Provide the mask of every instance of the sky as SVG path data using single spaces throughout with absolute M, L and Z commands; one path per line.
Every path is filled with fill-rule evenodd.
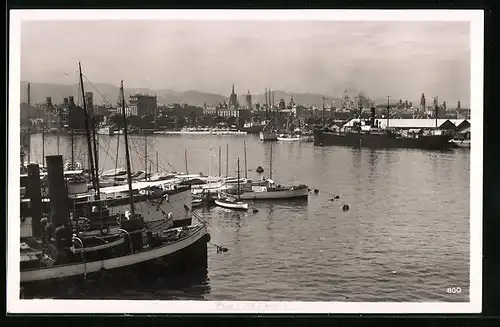
M 237 93 L 263 93 L 266 88 L 290 92 L 313 93 L 341 96 L 345 89 L 355 89 L 372 98 L 384 98 L 388 95 L 394 98 L 418 101 L 422 92 L 429 99 L 435 96 L 453 106 L 459 99 L 463 106 L 470 103 L 470 22 L 351 22 L 317 21 L 128 21 L 121 20 L 103 21 L 24 21 L 21 26 L 21 79 L 25 81 L 61 84 L 77 83 L 77 65 L 80 60 L 85 74 L 91 82 L 102 82 L 117 85 L 123 80 L 127 88 L 172 89 L 178 91 L 193 90 L 228 95 L 234 82 Z

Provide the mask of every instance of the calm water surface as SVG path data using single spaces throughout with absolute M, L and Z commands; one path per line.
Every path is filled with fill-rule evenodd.
M 227 247 L 229 252 L 219 253 L 210 245 L 208 274 L 173 280 L 165 278 L 152 281 L 123 284 L 122 288 L 80 290 L 78 296 L 92 298 L 248 300 L 267 301 L 469 301 L 469 236 L 470 188 L 469 183 L 470 151 L 459 149 L 448 152 L 431 152 L 416 150 L 377 150 L 336 147 L 314 147 L 312 143 L 279 143 L 272 144 L 273 162 L 273 179 L 280 183 L 300 182 L 320 190 L 318 195 L 310 194 L 308 201 L 258 202 L 250 206 L 259 209 L 258 213 L 238 213 L 218 207 L 197 210 L 197 214 L 208 222 L 213 243 Z M 254 171 L 260 164 L 269 175 L 271 144 L 261 142 L 254 136 L 167 136 L 131 137 L 132 164 L 135 169 L 144 169 L 144 148 L 147 141 L 152 170 L 156 171 L 156 150 L 160 169 L 185 171 L 184 149 L 187 149 L 188 171 L 219 174 L 219 145 L 222 149 L 221 173 L 226 173 L 226 145 L 229 147 L 229 175 L 236 175 L 236 158 L 240 157 L 240 168 L 244 171 L 244 139 L 247 146 L 248 178 L 261 178 Z M 123 142 L 117 147 L 117 137 L 100 136 L 100 163 L 103 170 L 114 168 L 118 152 L 118 166 L 124 167 Z M 57 153 L 56 136 L 46 136 L 45 155 Z M 41 136 L 34 135 L 32 141 L 32 158 L 41 158 Z M 68 139 L 60 137 L 59 150 L 69 160 Z M 75 157 L 81 161 L 86 148 L 83 140 L 79 140 Z M 447 287 L 461 287 L 461 294 L 446 294 Z M 350 211 L 342 211 L 342 204 L 349 204 Z M 338 194 L 340 199 L 331 199 Z

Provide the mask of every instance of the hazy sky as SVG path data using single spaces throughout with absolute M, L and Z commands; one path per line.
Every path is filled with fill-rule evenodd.
M 262 93 L 266 87 L 291 92 L 307 92 L 340 96 L 345 88 L 355 88 L 374 98 L 389 96 L 417 101 L 423 91 L 429 99 L 436 95 L 453 106 L 459 99 L 465 106 L 470 100 L 470 26 L 468 22 L 259 22 L 229 21 L 222 22 L 170 21 L 67 21 L 26 22 L 22 24 L 21 80 L 62 84 L 76 83 L 77 62 L 81 60 L 84 73 L 92 82 L 104 82 L 118 85 L 123 78 L 126 87 L 142 87 L 154 89 L 196 90 L 227 95 L 233 82 L 239 95 L 248 91 Z

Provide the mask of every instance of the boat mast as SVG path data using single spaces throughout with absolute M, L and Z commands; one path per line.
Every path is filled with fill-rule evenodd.
M 46 113 L 45 108 L 46 107 L 42 106 L 42 115 L 43 119 L 42 128 L 42 165 L 45 169 L 46 168 L 45 163 L 45 127 Z
M 270 176 L 269 178 L 271 181 L 272 177 L 272 165 L 273 155 L 272 150 L 273 146 L 272 148 L 272 142 L 270 145 Z
M 31 104 L 30 87 L 30 83 L 28 83 L 28 147 L 27 156 L 28 164 L 32 163 L 31 162 L 30 160 L 31 148 L 31 123 L 30 114 L 29 114 L 31 110 Z
M 226 144 L 226 178 L 230 177 L 228 175 L 228 144 Z
M 147 180 L 147 169 L 148 155 L 147 150 L 148 146 L 147 139 L 147 131 L 145 134 L 145 158 L 144 167 L 145 174 L 144 176 L 146 182 Z
M 326 99 L 323 95 L 322 98 L 322 123 L 324 127 L 325 125 L 325 101 Z
M 390 96 L 387 96 L 387 119 L 386 117 L 387 121 L 387 125 L 386 128 L 389 129 L 389 123 L 390 107 Z
M 244 161 L 245 172 L 245 176 L 246 180 L 248 178 L 247 175 L 248 170 L 247 167 L 247 159 L 246 146 L 246 142 L 244 139 L 244 157 L 245 163 Z M 239 168 L 238 169 L 239 171 Z
M 81 63 L 79 63 L 79 69 L 80 85 L 82 94 L 83 104 L 83 109 L 85 117 L 85 127 L 87 139 L 87 143 L 90 169 L 93 187 L 94 187 L 94 190 L 98 192 L 98 197 L 99 199 L 100 191 L 96 182 L 96 180 L 94 165 L 92 145 L 91 138 L 89 122 L 90 119 L 87 111 L 85 97 L 82 72 L 81 69 Z
M 57 111 L 58 121 L 57 119 L 58 123 L 57 134 L 56 138 L 57 142 L 57 153 L 59 156 L 60 152 L 60 137 L 59 133 L 61 129 L 61 118 L 60 107 L 58 107 Z
M 188 172 L 188 168 L 187 153 L 187 149 L 185 149 L 185 168 L 186 174 L 190 174 Z M 210 171 L 209 174 L 210 176 Z
M 159 167 L 158 160 L 159 162 L 158 157 L 158 151 L 156 151 L 156 165 L 157 173 L 159 173 Z
M 438 96 L 436 96 L 435 101 L 435 126 L 437 129 L 438 125 Z
M 237 159 L 237 188 L 238 200 L 240 200 L 240 171 L 239 160 L 239 156 Z
M 122 100 L 122 112 L 124 120 L 124 126 L 123 130 L 125 145 L 126 168 L 127 174 L 127 181 L 129 192 L 129 200 L 130 208 L 132 216 L 136 215 L 135 214 L 133 198 L 132 185 L 130 158 L 129 152 L 128 139 L 128 132 L 127 119 L 125 109 L 125 99 L 124 94 L 123 81 L 121 81 L 121 88 L 120 88 Z
M 219 150 L 218 155 L 219 159 L 218 157 L 219 161 L 218 159 L 219 162 L 218 165 L 219 163 L 219 177 L 221 177 L 221 147 L 219 144 Z

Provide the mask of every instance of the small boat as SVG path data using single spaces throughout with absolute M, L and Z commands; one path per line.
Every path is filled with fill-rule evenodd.
M 471 141 L 469 140 L 471 139 L 453 139 L 449 141 L 449 142 L 457 146 L 457 147 L 466 148 L 470 148 Z
M 193 199 L 192 199 L 191 203 L 192 207 L 198 207 L 202 205 L 203 203 L 203 199 L 199 198 L 195 198 Z
M 215 203 L 219 206 L 230 209 L 239 210 L 248 210 L 248 203 L 243 202 L 241 201 L 237 201 L 234 197 L 230 196 L 225 196 L 215 200 Z
M 238 157 L 237 164 L 238 169 L 237 184 L 237 188 L 236 192 L 237 192 L 236 196 L 231 195 L 224 193 L 219 193 L 218 197 L 215 201 L 216 204 L 222 207 L 230 209 L 241 210 L 248 210 L 248 203 L 247 203 L 240 201 L 240 196 L 239 198 L 240 190 L 240 180 L 239 171 L 240 173 L 239 164 L 239 159 Z
M 109 126 L 101 126 L 101 127 L 97 129 L 96 133 L 99 135 L 104 135 L 113 136 L 115 134 L 115 130 Z
M 277 137 L 278 142 L 279 141 L 283 141 L 300 142 L 304 142 L 310 140 L 310 137 L 301 135 L 300 135 L 281 134 Z

